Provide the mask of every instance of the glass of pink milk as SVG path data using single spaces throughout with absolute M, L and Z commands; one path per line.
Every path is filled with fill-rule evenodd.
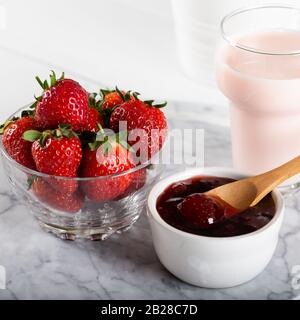
M 258 174 L 272 169 L 300 155 L 300 9 L 285 6 L 273 5 L 264 6 L 247 8 L 238 10 L 226 16 L 221 23 L 222 40 L 217 53 L 216 68 L 216 75 L 219 88 L 230 101 L 232 143 L 234 168 L 252 174 Z M 289 189 L 300 187 L 300 176 L 296 176 L 281 187 Z

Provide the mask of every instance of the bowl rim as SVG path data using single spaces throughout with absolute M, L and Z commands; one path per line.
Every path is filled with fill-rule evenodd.
M 210 176 L 219 176 L 226 177 L 230 178 L 232 175 L 241 177 L 242 178 L 250 176 L 249 174 L 239 171 L 229 167 L 199 167 L 197 168 L 187 168 L 187 169 L 168 176 L 158 182 L 153 186 L 148 194 L 147 203 L 147 215 L 149 219 L 153 219 L 161 226 L 171 232 L 175 233 L 184 238 L 198 239 L 205 239 L 208 241 L 231 241 L 244 239 L 257 236 L 269 229 L 275 224 L 284 213 L 285 207 L 283 196 L 278 189 L 274 189 L 271 194 L 275 203 L 276 209 L 274 217 L 263 227 L 253 232 L 241 235 L 229 237 L 212 237 L 195 234 L 180 230 L 172 226 L 162 219 L 156 208 L 157 198 L 164 190 L 174 182 L 190 178 L 191 177 L 203 174 Z
M 166 140 L 159 152 L 146 162 L 139 165 L 128 170 L 118 173 L 103 176 L 87 177 L 71 177 L 59 176 L 47 174 L 28 168 L 14 160 L 8 153 L 4 147 L 2 140 L 4 136 L 0 136 L 0 150 L 5 159 L 9 161 L 13 166 L 22 171 L 35 176 L 43 178 L 54 178 L 60 180 L 88 181 L 103 180 L 110 178 L 121 177 L 125 175 L 131 174 L 143 169 L 145 169 L 153 164 L 162 166 L 162 163 L 158 163 L 154 160 L 158 158 L 166 145 L 168 136 Z M 6 122 L 7 121 L 20 114 L 23 110 L 28 108 L 33 103 L 30 103 L 20 108 L 15 112 L 7 118 Z

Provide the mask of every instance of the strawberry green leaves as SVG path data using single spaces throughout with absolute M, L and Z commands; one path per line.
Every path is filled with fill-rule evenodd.
M 39 140 L 40 146 L 44 147 L 48 138 L 52 137 L 56 139 L 59 139 L 63 137 L 68 137 L 66 138 L 70 139 L 74 136 L 78 137 L 76 133 L 72 131 L 70 125 L 62 124 L 64 125 L 59 125 L 58 129 L 52 130 L 48 130 L 41 132 L 37 130 L 29 130 L 25 131 L 22 137 L 25 141 L 33 142 Z
M 54 136 L 58 138 L 62 137 L 62 136 L 66 137 L 70 139 L 74 136 L 78 137 L 76 133 L 72 130 L 71 131 L 71 126 L 67 124 L 63 124 L 58 126 L 60 127 L 54 131 Z
M 22 138 L 26 141 L 33 142 L 39 140 L 39 143 L 41 147 L 44 147 L 48 138 L 49 138 L 52 136 L 50 130 L 45 130 L 47 131 L 42 132 L 35 130 L 28 130 L 25 132 L 24 133 Z
M 158 104 L 153 104 L 154 102 L 154 100 L 145 100 L 144 103 L 151 107 L 154 107 L 159 109 L 165 107 L 167 104 L 167 102 L 165 102 Z
M 102 111 L 102 100 L 98 94 L 96 93 L 90 93 L 89 96 L 88 101 L 89 99 L 89 105 L 90 107 L 95 109 L 100 112 Z
M 30 142 L 33 142 L 37 140 L 41 137 L 42 133 L 40 131 L 34 130 L 28 130 L 26 131 L 25 131 L 23 135 L 23 139 Z
M 50 82 L 49 82 L 46 80 L 42 81 L 39 76 L 36 76 L 35 78 L 43 90 L 43 93 L 48 90 L 52 87 L 53 87 L 58 84 L 57 83 L 65 78 L 65 76 L 64 71 L 61 76 L 61 77 L 57 79 L 56 74 L 52 69 L 50 76 Z M 31 109 L 35 109 L 37 106 L 38 102 L 39 102 L 42 100 L 43 96 L 43 94 L 42 95 L 37 97 L 37 96 L 34 95 L 35 101 L 30 107 Z
M 132 99 L 132 95 L 136 100 L 138 100 L 138 96 L 141 94 L 137 92 L 133 92 L 130 90 L 124 93 L 117 88 L 119 87 L 115 86 L 115 91 L 112 92 L 117 92 L 122 99 L 124 103 L 125 102 L 128 101 Z
M 93 142 L 88 143 L 88 145 L 91 151 L 94 151 L 101 147 L 102 150 L 104 155 L 108 155 L 111 151 L 112 149 L 112 145 L 116 143 L 120 145 L 126 149 L 130 152 L 134 151 L 132 147 L 127 143 L 128 134 L 127 131 L 122 131 L 116 134 L 111 130 L 105 130 L 101 127 L 100 130 L 96 135 Z
M 34 116 L 34 110 L 23 110 L 21 114 L 21 117 L 25 117 L 28 116 L 33 118 Z
M 57 79 L 55 72 L 52 69 L 50 76 L 50 80 L 49 84 L 47 80 L 42 81 L 38 76 L 35 77 L 40 86 L 42 87 L 43 91 L 46 91 L 57 84 L 59 81 L 63 80 L 65 76 L 64 71 L 61 76 L 61 77 Z

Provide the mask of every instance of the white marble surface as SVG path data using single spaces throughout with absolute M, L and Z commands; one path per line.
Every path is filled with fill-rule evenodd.
M 7 12 L 7 28 L 0 31 L 0 122 L 4 121 L 13 111 L 31 101 L 33 93 L 38 88 L 33 77 L 38 73 L 44 78 L 51 69 L 67 71 L 69 75 L 75 75 L 82 83 L 96 83 L 89 88 L 94 89 L 102 83 L 135 89 L 143 92 L 146 96 L 178 101 L 172 104 L 168 113 L 171 126 L 185 128 L 205 128 L 205 165 L 230 166 L 230 144 L 228 115 L 225 101 L 215 89 L 195 84 L 182 75 L 176 59 L 174 36 L 169 1 L 161 1 L 131 0 L 86 0 L 92 10 L 84 11 L 85 6 L 81 0 L 52 1 L 53 7 L 46 1 L 29 0 L 23 3 L 15 0 L 1 0 L 0 5 L 5 5 Z M 239 287 L 223 290 L 207 290 L 190 286 L 181 282 L 168 273 L 157 260 L 152 244 L 148 223 L 144 214 L 128 233 L 114 236 L 105 242 L 66 242 L 42 231 L 23 205 L 11 195 L 1 167 L 0 176 L 0 262 L 7 270 L 7 290 L 0 290 L 0 299 L 119 299 L 156 299 L 251 299 L 294 299 L 300 296 L 300 291 L 292 288 L 292 268 L 300 263 L 299 243 L 300 239 L 300 195 L 288 198 L 286 215 L 276 253 L 270 264 L 262 274 L 252 281 Z M 116 19 L 109 19 L 103 12 L 114 12 Z M 77 42 L 73 36 L 84 37 L 82 44 Z
M 286 215 L 279 242 L 274 258 L 264 272 L 252 281 L 239 287 L 223 290 L 208 290 L 194 287 L 181 282 L 168 273 L 160 264 L 153 249 L 148 222 L 145 213 L 129 232 L 121 235 L 116 235 L 104 242 L 92 242 L 88 241 L 66 242 L 42 231 L 23 205 L 12 197 L 2 174 L 1 175 L 0 200 L 1 204 L 0 219 L 0 264 L 4 265 L 7 271 L 7 290 L 0 290 L 0 298 L 5 299 L 108 299 L 249 299 L 296 299 L 300 291 L 294 290 L 291 285 L 292 276 L 291 271 L 294 265 L 300 264 L 299 244 L 300 238 L 300 196 L 288 198 Z M 214 106 L 174 103 L 169 113 L 170 124 L 174 127 L 196 127 L 205 129 L 205 165 L 230 166 L 230 140 L 228 127 L 212 123 L 212 116 L 216 111 Z M 187 107 L 190 113 L 182 120 L 179 116 Z M 206 122 L 205 118 L 210 119 L 210 123 Z M 171 173 L 171 168 L 166 174 Z

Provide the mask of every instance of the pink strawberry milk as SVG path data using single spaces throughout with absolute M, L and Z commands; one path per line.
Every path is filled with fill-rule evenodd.
M 260 29 L 256 26 L 252 32 L 249 28 L 242 32 L 237 28 L 237 32 L 231 35 L 229 41 L 223 41 L 217 56 L 217 65 L 216 72 L 218 85 L 225 96 L 230 100 L 233 158 L 235 168 L 254 174 L 261 173 L 276 167 L 300 154 L 300 30 L 276 28 Z M 300 177 L 297 177 L 287 183 L 291 184 L 300 181 Z

